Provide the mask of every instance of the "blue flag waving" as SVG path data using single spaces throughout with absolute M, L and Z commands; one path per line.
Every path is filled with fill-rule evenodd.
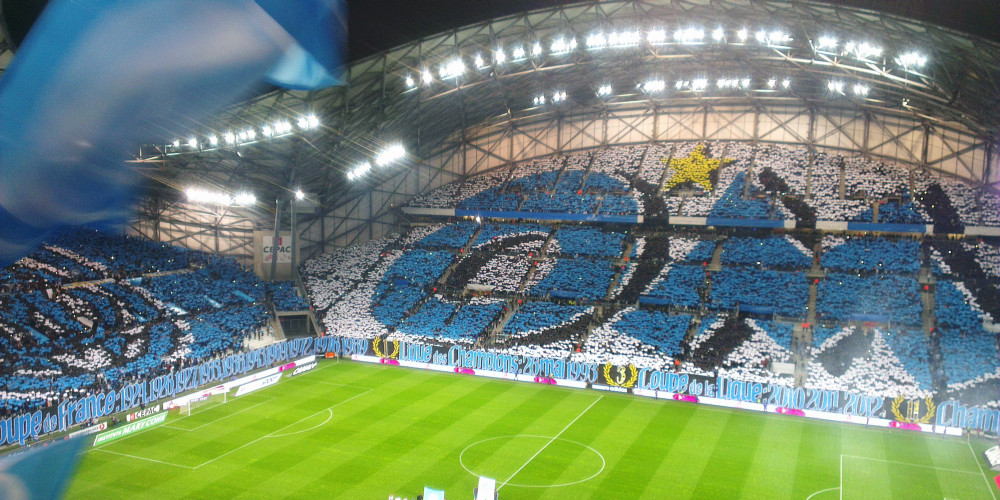
M 170 0 L 52 0 L 36 22 L 0 80 L 0 200 L 0 265 L 7 265 L 31 250 L 49 231 L 64 225 L 120 224 L 127 221 L 137 185 L 136 174 L 124 163 L 140 144 L 165 141 L 164 134 L 197 123 L 266 82 L 298 89 L 314 89 L 338 84 L 346 32 L 344 11 L 341 0 Z
M 0 460 L 0 499 L 9 500 L 41 500 L 61 498 L 63 492 L 77 465 L 79 450 L 86 441 L 84 436 L 71 439 L 52 442 L 51 444 L 36 447 Z

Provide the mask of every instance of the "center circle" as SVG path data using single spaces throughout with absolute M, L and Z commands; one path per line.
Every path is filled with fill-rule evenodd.
M 460 465 L 469 473 L 475 476 L 486 476 L 496 479 L 499 487 L 503 485 L 530 488 L 543 488 L 568 486 L 584 482 L 594 478 L 604 470 L 606 462 L 602 454 L 590 446 L 574 441 L 557 437 L 533 435 L 509 435 L 484 439 L 471 444 L 462 450 L 459 457 Z M 574 469 L 575 474 L 579 479 L 571 475 L 560 483 L 545 482 L 543 477 L 532 481 L 532 466 L 536 466 L 534 470 L 544 470 L 546 465 L 565 466 L 563 470 Z

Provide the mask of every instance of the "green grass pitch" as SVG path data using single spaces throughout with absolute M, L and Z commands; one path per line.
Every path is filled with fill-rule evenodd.
M 470 499 L 479 474 L 497 479 L 501 499 L 759 498 L 764 499 L 997 499 L 989 472 L 980 468 L 980 453 L 988 443 L 732 410 L 625 395 L 350 362 L 321 362 L 320 368 L 226 403 L 196 408 L 190 417 L 173 413 L 163 425 L 87 451 L 68 491 L 67 498 L 248 498 L 316 498 L 385 499 L 392 495 L 415 498 L 425 485 L 445 490 L 449 499 Z

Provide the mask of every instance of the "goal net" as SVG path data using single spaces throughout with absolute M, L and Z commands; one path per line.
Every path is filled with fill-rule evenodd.
M 181 407 L 181 414 L 188 416 L 204 411 L 212 407 L 227 403 L 228 397 L 227 392 L 222 392 L 218 393 L 206 393 L 188 400 L 186 404 Z

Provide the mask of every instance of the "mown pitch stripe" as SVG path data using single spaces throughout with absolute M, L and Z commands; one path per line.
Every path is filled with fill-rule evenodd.
M 557 434 L 550 439 L 546 444 L 533 455 L 510 476 L 497 487 L 497 491 L 504 487 L 512 479 L 519 473 L 533 460 L 543 451 L 564 433 L 585 414 L 598 402 L 603 399 L 604 395 L 601 395 L 579 414 Z
M 332 414 L 332 409 L 343 404 L 345 404 L 357 398 L 369 393 L 373 389 L 368 390 L 316 412 L 299 420 L 261 437 L 244 444 L 194 467 L 194 469 L 198 469 L 232 453 L 265 439 L 283 436 L 278 433 L 318 414 L 328 411 Z

